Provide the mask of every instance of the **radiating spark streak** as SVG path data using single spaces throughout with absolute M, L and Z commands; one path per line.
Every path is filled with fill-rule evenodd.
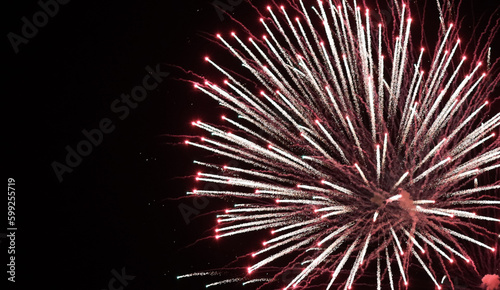
M 348 195 L 353 195 L 354 193 L 350 190 L 335 184 L 325 180 L 322 180 L 321 183 L 329 186 L 333 188 L 338 191 L 339 191 Z
M 232 283 L 236 282 L 240 282 L 241 280 L 241 278 L 234 278 L 232 279 L 228 279 L 221 281 L 216 282 L 214 283 L 208 284 L 204 287 L 209 288 L 215 286 L 217 286 Z
M 404 254 L 404 252 L 399 241 L 399 239 L 397 235 L 392 227 L 390 227 L 390 230 L 396 244 L 398 249 L 399 249 L 399 254 L 402 255 Z
M 329 97 L 329 98 L 333 105 L 334 110 L 336 114 L 336 119 L 338 119 L 342 125 L 342 129 L 348 132 L 348 126 L 344 119 L 344 118 L 337 102 L 336 98 L 333 94 L 328 86 L 326 86 L 325 89 Z M 342 96 L 337 96 L 343 108 L 343 110 L 347 110 L 345 108 L 346 106 L 343 100 Z
M 278 222 L 271 224 L 267 224 L 255 226 L 250 226 L 250 227 L 238 230 L 231 231 L 226 233 L 218 234 L 217 233 L 216 239 L 224 237 L 237 235 L 239 234 L 246 233 L 263 230 L 268 228 L 272 226 L 278 226 L 286 224 L 290 222 Z
M 241 179 L 235 178 L 228 179 L 210 178 L 206 178 L 198 177 L 197 180 L 200 181 L 204 181 L 208 182 L 224 184 L 241 186 L 253 188 L 263 188 L 269 190 L 275 190 L 271 192 L 275 195 L 291 197 L 289 196 L 299 196 L 305 192 L 299 190 L 295 190 L 288 188 L 276 186 L 272 184 L 261 182 L 256 182 L 252 180 Z M 261 190 L 260 193 L 265 193 L 265 190 Z M 255 193 L 251 196 L 255 197 Z
M 482 173 L 490 171 L 500 167 L 500 164 L 498 164 L 479 169 L 477 167 L 500 159 L 500 151 L 498 152 L 493 152 L 490 154 L 481 155 L 459 166 L 454 170 L 445 175 L 442 180 L 439 181 L 439 184 L 443 184 L 447 182 L 454 181 L 458 181 L 466 178 L 471 176 L 478 175 Z M 491 150 L 494 151 L 499 151 L 497 150 Z
M 407 284 L 407 280 L 405 272 L 403 266 L 400 256 L 400 255 L 395 254 L 397 262 L 400 272 L 400 273 L 403 279 L 405 285 Z M 393 247 L 395 252 L 397 252 L 396 246 L 393 242 Z
M 416 183 L 425 177 L 432 172 L 448 162 L 452 160 L 451 159 L 449 156 L 448 158 L 443 160 L 435 165 L 431 167 L 412 180 L 412 183 Z
M 260 207 L 256 208 L 244 208 L 232 209 L 228 209 L 227 208 L 226 213 L 231 213 L 250 212 L 260 212 L 264 211 L 266 212 L 285 211 L 290 211 L 294 210 L 293 208 L 283 207 Z
M 423 208 L 417 205 L 416 210 L 419 212 L 430 214 L 439 215 L 447 216 L 452 218 L 454 215 L 450 213 L 444 211 L 436 210 L 438 209 L 433 209 Z
M 433 243 L 423 235 L 421 233 L 417 232 L 414 233 L 419 237 L 426 243 L 429 245 L 442 256 L 444 257 L 451 262 L 453 262 L 453 260 L 444 252 L 440 249 Z
M 358 150 L 360 156 L 364 161 L 364 155 L 361 148 L 362 148 L 358 138 L 349 117 L 347 116 L 346 115 L 346 119 L 350 130 L 355 142 L 356 146 L 356 147 Z
M 285 203 L 302 204 L 317 205 L 321 205 L 326 203 L 323 201 L 305 200 L 293 199 L 289 200 L 281 199 L 277 199 L 276 202 L 279 203 Z
M 301 280 L 305 278 L 309 273 L 321 263 L 324 262 L 325 258 L 330 254 L 342 244 L 345 238 L 345 236 L 341 236 L 318 256 L 318 257 L 314 259 L 314 261 L 309 264 L 297 277 L 291 281 L 289 285 L 284 289 L 288 289 L 291 285 L 294 285 L 294 287 L 298 286 Z
M 443 38 L 441 41 L 440 47 L 439 48 L 434 58 L 434 60 L 430 70 L 429 75 L 432 75 L 437 77 L 438 74 L 435 73 L 437 61 L 438 61 L 446 43 L 452 29 L 453 25 L 449 25 L 448 29 Z M 429 94 L 425 95 L 424 99 L 429 99 Z M 426 87 L 428 87 L 431 85 L 428 83 L 430 79 L 429 79 L 426 84 Z M 426 106 L 422 106 L 423 109 Z M 430 93 L 430 91 L 427 92 Z
M 434 200 L 417 200 L 412 203 L 416 205 L 425 204 L 433 204 L 437 202 Z
M 436 280 L 436 279 L 432 274 L 428 268 L 418 254 L 414 249 L 411 249 L 411 250 L 413 254 L 417 259 L 426 272 L 435 284 L 438 289 L 442 289 L 441 288 Z
M 388 137 L 388 133 L 385 133 L 384 136 L 383 146 L 382 157 L 382 161 L 381 170 L 383 173 L 385 166 L 385 162 L 387 154 L 387 149 Z
M 474 201 L 468 200 L 470 201 L 452 201 L 451 203 L 456 205 L 460 204 L 477 205 L 489 205 L 500 204 L 500 200 L 486 200 Z
M 426 112 L 426 117 L 423 123 L 421 129 L 426 128 L 430 121 L 434 113 L 437 109 L 440 103 L 446 92 L 446 89 L 443 89 L 434 102 L 429 112 Z M 460 67 L 465 59 L 462 59 L 462 61 L 457 68 L 453 76 L 457 73 Z M 452 77 L 449 83 L 451 83 Z M 448 59 L 451 59 L 451 55 L 450 58 Z M 436 80 L 435 78 L 434 82 Z
M 268 220 L 268 218 L 275 217 L 281 217 L 286 216 L 290 213 L 284 212 L 286 213 L 269 213 L 263 214 L 243 215 L 245 216 L 239 215 L 233 215 L 229 214 L 225 215 L 217 215 L 218 221 L 218 223 L 226 223 L 235 221 L 252 220 L 264 219 Z M 222 227 L 217 230 L 222 231 Z
M 359 103 L 358 99 L 355 97 L 357 93 L 356 91 L 356 87 L 353 82 L 352 76 L 346 56 L 345 55 L 342 57 L 345 68 L 347 72 L 347 79 L 349 83 L 350 90 L 352 91 L 352 97 L 354 105 L 354 110 L 356 114 L 356 116 L 360 117 L 360 112 Z M 355 140 L 358 138 L 354 136 Z M 347 121 L 348 121 L 349 124 L 349 118 Z M 355 136 L 355 133 L 352 134 Z M 352 127 L 352 126 L 353 125 L 349 126 Z
M 321 192 L 325 193 L 326 194 L 332 194 L 332 190 L 319 187 L 307 185 L 306 185 L 301 184 L 297 185 L 297 188 L 313 191 L 318 193 Z
M 415 97 L 422 79 L 423 75 L 421 72 L 419 72 L 421 60 L 423 55 L 424 49 L 422 48 L 416 65 L 414 66 L 415 70 L 410 87 L 408 94 L 408 97 L 406 98 L 405 107 L 404 106 L 402 121 L 403 119 L 405 124 L 407 122 L 407 118 L 408 112 L 410 105 L 411 104 L 415 102 Z M 417 82 L 417 78 L 418 76 L 418 80 Z
M 463 150 L 463 148 L 469 144 L 471 144 L 476 141 L 476 138 L 478 138 L 483 134 L 489 130 L 491 130 L 500 125 L 500 114 L 498 114 L 484 124 L 466 137 L 458 144 L 457 144 L 453 150 L 451 150 L 451 154 L 454 155 L 458 153 Z M 475 111 L 465 120 L 449 135 L 448 139 L 451 139 L 459 133 L 467 123 L 471 121 L 479 112 L 484 106 L 484 104 Z
M 340 210 L 341 211 L 349 209 L 348 207 L 344 206 L 333 206 L 329 207 L 326 207 L 314 210 L 316 211 L 314 212 L 331 211 L 336 211 Z
M 316 122 L 322 131 L 328 139 L 334 146 L 346 164 L 349 164 L 349 162 L 346 157 L 342 149 L 329 133 L 319 121 L 316 121 Z
M 410 25 L 412 21 L 411 17 L 407 21 L 408 23 L 406 29 L 404 40 L 404 42 L 402 46 L 402 51 L 401 64 L 400 62 L 396 86 L 396 99 L 399 99 L 400 94 L 401 90 L 401 86 L 402 78 L 404 70 L 403 68 L 405 67 L 407 60 L 407 49 L 410 32 Z M 402 20 L 401 22 L 402 26 L 404 23 Z M 404 15 L 404 8 L 403 11 L 402 15 Z
M 381 254 L 377 253 L 377 274 L 376 272 L 377 280 L 377 290 L 381 290 L 382 283 L 381 278 L 381 266 L 380 255 Z
M 464 155 L 470 152 L 470 151 L 484 143 L 490 139 L 495 137 L 495 134 L 492 134 L 474 143 L 461 151 L 460 153 L 453 156 L 452 161 L 454 161 L 458 159 Z
M 188 195 L 197 195 L 216 196 L 222 196 L 226 195 L 244 197 L 250 197 L 255 196 L 255 194 L 242 192 L 228 191 L 209 191 L 198 190 L 194 191 L 185 193 Z M 209 180 L 207 179 L 198 179 L 201 180 Z
M 347 110 L 346 102 L 345 101 L 342 92 L 347 90 L 347 86 L 345 85 L 345 81 L 342 77 L 341 79 L 343 88 L 341 88 L 337 80 L 335 79 L 337 78 L 335 73 L 331 62 L 327 52 L 326 53 L 326 49 L 323 44 L 321 44 L 322 54 L 323 52 L 323 57 L 326 61 L 330 70 L 330 72 L 335 81 L 333 83 L 337 93 L 338 99 L 344 110 Z M 340 111 L 333 95 L 329 89 L 329 87 L 326 87 L 327 92 L 333 104 L 337 114 L 341 121 L 343 125 L 343 127 L 346 131 L 348 130 L 347 125 L 343 119 L 343 117 Z
M 350 212 L 352 211 L 349 209 L 345 209 L 347 210 L 333 212 L 326 214 L 322 215 L 321 217 L 322 219 L 332 216 L 339 215 Z
M 388 114 L 389 118 L 393 117 L 395 113 L 395 109 L 396 105 L 398 99 L 396 95 L 396 84 L 399 67 L 400 57 L 401 48 L 400 50 L 401 42 L 401 35 L 400 35 L 396 37 L 394 48 L 395 53 L 394 54 L 394 68 L 392 71 L 391 82 L 389 88 L 389 99 Z M 401 25 L 403 25 L 403 22 L 401 22 Z M 403 29 L 400 29 L 400 33 L 401 31 Z
M 308 164 L 304 162 L 300 159 L 292 155 L 287 152 L 280 149 L 275 146 L 271 146 L 271 148 L 270 149 L 275 151 L 286 157 L 295 162 L 301 165 L 305 168 L 310 170 L 318 175 L 323 175 L 323 174 L 312 167 Z
M 300 237 L 296 236 L 284 240 L 280 242 L 272 244 L 273 245 L 266 245 L 266 247 L 257 252 L 253 253 L 252 252 L 252 257 L 255 257 L 264 253 L 271 251 L 275 249 L 283 246 L 292 242 L 299 240 L 299 238 Z
M 357 163 L 354 164 L 360 175 L 363 180 L 363 182 L 364 180 L 366 184 L 369 184 L 369 182 L 361 169 Z
M 472 243 L 474 243 L 480 246 L 488 249 L 492 251 L 495 251 L 495 248 L 489 246 L 481 242 L 467 236 L 454 231 L 443 227 L 444 230 L 457 237 L 468 241 Z
M 400 147 L 401 149 L 402 143 L 403 145 L 406 141 L 410 127 L 411 126 L 414 119 L 415 113 L 416 115 L 418 103 L 415 103 L 413 108 L 411 108 L 411 113 L 409 117 L 409 120 L 404 124 L 404 128 L 401 139 L 399 148 Z
M 378 93 L 379 107 L 378 105 L 379 111 L 379 117 L 378 115 L 379 120 L 383 120 L 384 104 L 384 91 L 383 87 L 384 71 L 384 61 L 383 63 L 384 58 L 382 54 L 382 26 L 380 23 L 378 26 L 378 81 Z
M 369 69 L 370 67 L 369 75 L 373 76 L 373 59 L 371 39 L 371 27 L 370 14 L 368 8 L 366 11 L 366 37 L 367 41 L 366 46 L 368 49 L 367 56 L 369 63 Z
M 444 139 L 437 144 L 419 163 L 419 164 L 414 167 L 413 172 L 413 173 L 418 169 L 431 158 L 435 156 L 436 153 L 447 140 L 445 137 Z
M 423 253 L 425 253 L 425 251 L 418 241 L 410 234 L 407 230 L 403 229 L 404 233 L 408 236 L 415 246 Z
M 448 197 L 456 196 L 467 195 L 478 192 L 492 190 L 496 189 L 500 189 L 500 185 L 493 185 L 489 186 L 482 186 L 470 189 L 466 189 L 448 193 L 445 195 Z
M 375 102 L 374 98 L 373 85 L 372 77 L 369 77 L 368 88 L 369 86 L 369 94 L 368 99 L 370 110 L 370 118 L 371 126 L 372 138 L 373 142 L 376 142 L 376 122 L 375 107 L 374 102 Z
M 393 191 L 394 190 L 400 185 L 401 185 L 401 184 L 409 174 L 409 171 L 408 171 L 404 173 L 394 185 L 391 190 Z
M 336 230 L 328 235 L 328 236 L 324 238 L 319 242 L 318 241 L 318 246 L 320 246 L 337 235 L 341 233 L 353 225 L 355 223 L 352 223 L 345 225 Z
M 380 146 L 378 143 L 376 146 L 376 160 L 377 180 L 377 184 L 381 183 L 380 182 L 381 168 L 380 151 Z
M 283 220 L 282 218 L 275 218 L 277 219 L 272 219 L 242 223 L 238 223 L 240 224 L 225 227 L 221 227 L 216 229 L 216 232 L 220 234 L 217 235 L 221 236 L 220 232 L 232 230 L 242 228 L 251 228 L 255 226 L 265 225 L 270 226 L 269 224 L 276 225 L 282 224 Z
M 366 252 L 367 245 L 369 242 L 370 236 L 369 234 L 361 252 L 358 254 L 352 267 L 344 289 L 351 289 L 354 278 L 359 268 L 359 267 L 362 263 Z
M 274 233 L 278 233 L 284 231 L 290 230 L 290 229 L 307 225 L 319 222 L 322 219 L 311 219 L 313 220 L 308 220 L 303 222 L 295 223 L 292 224 L 282 228 L 280 228 L 274 231 Z M 264 244 L 269 244 L 283 239 L 287 237 L 292 233 L 299 233 L 303 231 L 308 231 L 313 229 L 317 227 L 310 227 L 308 228 L 303 228 L 287 234 L 278 237 L 268 241 Z
M 319 196 L 314 196 L 312 197 L 315 201 L 316 199 L 319 200 L 327 201 L 329 202 L 333 202 L 332 199 L 328 198 L 329 197 Z
M 369 243 L 371 238 L 371 233 L 369 233 L 367 238 L 366 239 L 362 250 L 360 256 L 360 264 L 363 264 L 364 262 L 364 257 L 368 248 Z
M 314 238 L 313 236 L 312 238 L 306 239 L 287 248 L 277 253 L 266 258 L 250 267 L 249 266 L 248 272 L 252 272 L 278 258 L 288 254 L 307 244 L 311 243 Z
M 443 242 L 443 241 L 432 235 L 429 235 L 430 238 L 443 246 L 452 252 L 456 255 L 458 256 L 468 263 L 471 261 L 459 252 L 450 246 Z
M 385 249 L 386 263 L 388 275 L 390 283 L 391 290 L 394 290 L 394 284 L 392 270 L 391 266 L 391 262 L 389 256 L 388 248 L 386 247 Z M 397 253 L 396 254 L 397 256 Z
M 248 284 L 262 282 L 268 282 L 272 279 L 261 278 L 259 279 L 253 279 L 242 283 L 243 287 L 244 286 Z
M 500 222 L 500 219 L 484 216 L 477 215 L 477 214 L 465 211 L 448 209 L 436 209 L 438 210 L 446 212 L 448 212 L 454 215 L 454 216 L 467 218 L 474 219 L 483 220 Z
M 276 176 L 271 174 L 267 174 L 259 172 L 252 170 L 248 170 L 240 168 L 226 166 L 225 165 L 224 170 L 229 170 L 237 172 L 241 172 L 246 174 L 260 177 L 272 180 L 280 181 L 285 182 L 289 181 L 288 179 L 276 177 Z
M 182 275 L 180 275 L 175 278 L 180 279 L 191 277 L 200 276 L 218 276 L 221 274 L 217 272 L 206 271 L 208 272 L 199 272 Z
M 329 290 L 338 276 L 343 267 L 347 261 L 347 260 L 351 255 L 359 240 L 359 236 L 348 249 L 343 256 L 341 260 L 337 266 L 328 285 L 326 289 Z
M 313 49 L 309 40 L 299 18 L 297 16 L 296 21 L 297 23 L 300 31 L 301 31 L 302 38 L 305 42 L 309 51 L 313 51 Z M 313 59 L 316 66 L 319 70 L 322 77 L 322 79 L 326 80 L 327 79 L 325 75 L 321 65 L 316 54 L 310 54 Z M 314 39 L 316 44 L 318 42 L 316 37 L 317 36 L 313 34 Z M 304 51 L 304 55 L 310 55 Z
M 398 200 L 402 198 L 402 195 L 400 194 L 393 196 L 387 199 L 386 201 L 387 203 Z

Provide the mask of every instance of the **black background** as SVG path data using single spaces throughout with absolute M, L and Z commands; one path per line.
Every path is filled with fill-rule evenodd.
M 198 205 L 202 214 L 186 223 L 179 209 L 181 204 L 196 208 L 191 199 L 176 200 L 194 187 L 191 176 L 197 168 L 191 164 L 194 159 L 202 159 L 204 152 L 178 144 L 184 140 L 171 135 L 200 134 L 189 123 L 197 119 L 216 119 L 222 111 L 210 100 L 179 79 L 187 76 L 171 64 L 203 73 L 211 70 L 202 57 L 219 54 L 222 50 L 202 37 L 203 33 L 229 32 L 235 26 L 226 15 L 223 20 L 209 1 L 72 1 L 59 7 L 59 12 L 26 44 L 21 44 L 16 55 L 7 38 L 9 32 L 21 34 L 22 16 L 29 18 L 40 9 L 36 1 L 11 1 L 4 3 L 3 13 L 6 20 L 4 35 L 5 60 L 3 106 L 6 117 L 3 139 L 7 147 L 4 152 L 6 175 L 16 179 L 17 248 L 16 275 L 18 289 L 29 289 L 20 286 L 30 284 L 33 289 L 106 289 L 114 268 L 119 272 L 125 267 L 126 273 L 135 277 L 125 289 L 204 289 L 205 279 L 176 280 L 177 275 L 220 266 L 242 253 L 250 242 L 240 239 L 221 243 L 209 240 L 190 246 L 197 239 L 208 235 L 214 220 L 212 212 L 224 204 L 215 200 L 206 205 Z M 113 133 L 104 135 L 102 143 L 70 173 L 65 173 L 61 183 L 50 166 L 55 161 L 64 163 L 67 145 L 74 148 L 85 138 L 80 131 L 97 128 L 103 118 L 110 118 L 115 126 Z M 170 75 L 122 121 L 110 108 L 111 103 L 141 83 L 148 65 L 154 67 L 159 64 Z M 257 17 L 247 2 L 234 6 L 233 14 L 251 27 L 257 25 Z M 464 5 L 474 18 L 498 6 L 497 1 L 489 0 L 476 4 L 466 0 Z M 8 241 L 2 239 L 2 252 Z M 254 2 L 262 8 L 267 3 Z

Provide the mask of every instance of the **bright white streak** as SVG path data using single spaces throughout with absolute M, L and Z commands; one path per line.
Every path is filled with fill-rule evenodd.
M 381 183 L 380 182 L 381 168 L 380 151 L 380 146 L 378 143 L 376 146 L 376 155 L 377 173 L 377 184 Z
M 381 266 L 380 255 L 381 254 L 377 253 L 377 290 L 381 290 Z
M 361 169 L 357 163 L 354 164 L 360 175 L 367 185 L 369 185 L 369 182 Z
M 443 227 L 444 230 L 457 237 L 468 241 L 476 244 L 480 246 L 488 249 L 492 251 L 495 251 L 496 249 L 485 244 L 481 242 L 467 236 L 454 231 Z
M 344 236 L 341 236 L 333 243 L 326 249 L 311 263 L 293 280 L 290 283 L 285 289 L 288 289 L 293 283 L 293 287 L 297 287 L 300 282 L 303 279 L 321 263 L 334 251 L 341 245 L 346 237 L 346 235 L 342 235 Z
M 349 248 L 343 255 L 342 259 L 341 260 L 337 266 L 328 285 L 326 289 L 329 290 L 332 285 L 342 269 L 344 265 L 347 261 L 348 259 L 351 255 L 359 240 L 359 236 L 352 244 Z
M 388 249 L 386 246 L 385 250 L 386 260 L 387 269 L 390 283 L 391 290 L 395 290 L 394 288 L 394 284 L 392 271 L 390 258 L 389 255 Z M 396 252 L 395 255 L 398 255 Z
M 401 275 L 404 281 L 404 283 L 406 286 L 408 282 L 407 281 L 406 275 L 404 270 L 400 256 L 400 255 L 395 254 L 397 262 L 400 272 Z M 396 246 L 393 242 L 393 247 L 396 254 L 397 251 Z
M 433 171 L 437 169 L 443 165 L 451 160 L 450 156 L 449 158 L 445 159 L 438 163 L 428 169 L 412 180 L 412 183 L 416 183 L 422 179 L 426 176 Z
M 352 124 L 349 117 L 347 116 L 346 115 L 346 119 L 348 123 L 349 128 L 354 139 L 356 146 L 358 150 L 358 152 L 362 159 L 364 160 L 364 155 L 362 151 L 362 148 L 356 133 Z
M 409 174 L 409 171 L 406 171 L 395 184 L 392 188 L 391 191 L 394 191 L 404 180 Z
M 411 250 L 414 255 L 420 263 L 429 276 L 438 288 L 438 289 L 442 289 L 441 288 L 435 278 L 430 271 L 418 254 L 413 248 Z
M 319 243 L 318 241 L 318 246 L 320 246 L 335 236 L 341 233 L 352 226 L 353 224 L 354 226 L 354 222 L 347 224 L 341 227 L 330 234 L 327 237 L 323 238 Z
M 393 236 L 394 240 L 395 241 L 398 248 L 400 252 L 399 254 L 402 255 L 404 254 L 404 252 L 402 248 L 399 240 L 393 228 L 391 227 L 390 226 L 390 230 Z
M 416 235 L 420 237 L 423 241 L 429 245 L 436 251 L 441 255 L 451 262 L 453 262 L 453 260 L 445 253 L 440 249 L 433 243 L 423 235 L 420 233 L 419 232 L 415 232 Z

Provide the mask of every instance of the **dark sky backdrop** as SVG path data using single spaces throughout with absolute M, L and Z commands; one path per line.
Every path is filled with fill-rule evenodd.
M 192 159 L 202 159 L 204 152 L 183 146 L 173 146 L 176 141 L 183 141 L 165 135 L 199 134 L 189 124 L 193 119 L 216 119 L 222 111 L 207 97 L 195 92 L 190 86 L 175 79 L 185 76 L 181 71 L 167 65 L 174 64 L 203 74 L 213 72 L 201 59 L 206 55 L 229 55 L 201 37 L 200 33 L 229 32 L 234 26 L 228 18 L 222 19 L 209 1 L 154 0 L 142 1 L 72 1 L 60 7 L 27 43 L 20 44 L 17 55 L 6 37 L 10 31 L 22 36 L 22 17 L 30 19 L 41 9 L 37 1 L 7 1 L 3 7 L 5 61 L 3 106 L 6 113 L 4 141 L 7 145 L 4 157 L 7 177 L 15 177 L 17 185 L 17 289 L 59 289 L 92 290 L 106 289 L 114 270 L 135 276 L 125 290 L 172 289 L 204 289 L 204 279 L 176 281 L 175 275 L 221 266 L 243 252 L 253 240 L 252 236 L 221 243 L 212 240 L 184 248 L 205 235 L 213 224 L 215 215 L 203 215 L 225 205 L 219 201 L 211 201 L 207 206 L 194 204 L 192 200 L 168 200 L 182 196 L 194 186 L 193 179 L 182 178 L 195 172 Z M 103 135 L 102 139 L 71 173 L 64 173 L 60 182 L 50 166 L 54 161 L 65 163 L 68 145 L 74 150 L 85 137 L 81 130 L 90 131 L 98 127 L 108 117 L 115 130 Z M 110 106 L 138 85 L 148 73 L 145 68 L 158 66 L 170 75 L 126 116 L 124 112 L 115 113 Z M 234 15 L 260 30 L 256 16 L 247 3 L 234 6 Z M 180 204 L 194 208 L 198 207 L 201 214 L 187 224 L 179 209 Z M 497 0 L 484 0 L 477 13 L 497 7 Z M 2 238 L 2 252 L 7 241 Z M 241 1 L 220 0 L 226 3 Z M 31 283 L 31 288 L 20 286 Z

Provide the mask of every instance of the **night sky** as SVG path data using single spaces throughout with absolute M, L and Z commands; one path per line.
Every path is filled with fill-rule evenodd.
M 4 48 L 7 65 L 3 75 L 5 91 L 3 95 L 6 130 L 4 138 L 7 147 L 4 154 L 6 174 L 16 180 L 16 288 L 11 289 L 63 289 L 86 290 L 113 289 L 108 286 L 117 273 L 126 273 L 125 290 L 173 289 L 203 289 L 210 278 L 176 280 L 177 275 L 223 266 L 255 246 L 261 237 L 254 235 L 225 241 L 205 240 L 192 244 L 198 239 L 208 236 L 215 221 L 214 211 L 226 207 L 225 201 L 180 199 L 195 186 L 192 176 L 198 168 L 192 164 L 193 159 L 203 160 L 206 152 L 182 145 L 183 138 L 174 136 L 201 134 L 189 122 L 199 119 L 216 122 L 225 111 L 182 79 L 192 78 L 180 68 L 216 78 L 220 75 L 202 60 L 205 55 L 225 57 L 229 54 L 203 36 L 209 33 L 228 33 L 237 26 L 213 6 L 214 0 L 198 1 L 61 1 L 46 19 L 36 18 L 40 27 L 34 30 L 26 27 L 25 20 L 31 21 L 43 9 L 38 2 L 30 0 L 20 3 L 9 1 L 4 9 Z M 257 16 L 248 3 L 241 1 L 219 0 L 232 8 L 229 12 L 249 26 L 261 30 Z M 484 0 L 479 8 L 463 1 L 478 16 L 499 6 L 496 0 Z M 127 98 L 133 92 L 146 92 L 139 101 Z M 9 40 L 9 32 L 18 35 L 17 44 L 13 46 Z M 8 241 L 2 233 L 1 246 L 5 254 Z M 79 150 L 86 156 L 76 158 L 73 152 Z M 256 5 L 264 6 L 268 2 L 254 1 Z

